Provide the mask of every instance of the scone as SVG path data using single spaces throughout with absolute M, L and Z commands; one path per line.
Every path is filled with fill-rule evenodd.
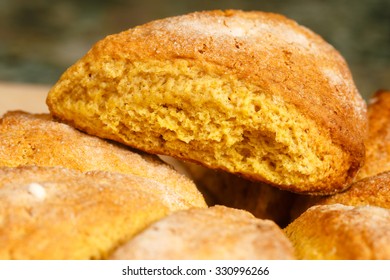
M 154 21 L 105 38 L 92 47 L 88 53 L 65 72 L 49 92 L 47 102 L 49 109 L 54 116 L 88 133 L 117 141 L 148 152 L 170 156 L 199 163 L 209 168 L 223 170 L 257 181 L 262 181 L 294 192 L 320 194 L 334 193 L 347 188 L 363 162 L 364 156 L 363 138 L 366 133 L 366 105 L 356 88 L 345 60 L 335 49 L 316 34 L 281 15 L 269 13 L 230 10 L 198 12 Z
M 390 171 L 384 172 L 374 176 L 363 179 L 352 184 L 350 188 L 346 191 L 330 196 L 323 197 L 319 198 L 316 204 L 329 204 L 340 203 L 346 205 L 356 206 L 361 205 L 368 205 L 381 207 L 390 209 Z
M 345 191 L 333 195 L 325 196 L 297 196 L 294 202 L 291 215 L 293 219 L 297 217 L 308 208 L 314 205 L 339 204 L 354 206 L 367 206 L 367 205 L 380 207 L 390 209 L 390 170 L 373 176 L 362 179 L 354 183 Z
M 137 152 L 123 146 L 94 137 L 81 132 L 68 125 L 54 121 L 49 114 L 31 114 L 19 111 L 7 112 L 0 121 L 0 166 L 16 167 L 22 165 L 53 166 L 61 166 L 82 171 L 98 170 L 131 174 L 152 179 L 171 187 L 185 198 L 191 206 L 206 207 L 204 199 L 194 183 L 155 156 Z
M 369 101 L 368 110 L 368 115 L 369 127 L 368 138 L 366 141 L 366 158 L 365 163 L 357 175 L 357 180 L 375 175 L 385 171 L 390 171 L 390 91 L 384 90 L 380 90 L 375 93 Z
M 170 187 L 152 180 L 133 175 L 129 175 L 100 171 L 93 171 L 85 173 L 71 169 L 67 169 L 60 167 L 49 167 L 28 166 L 24 167 L 0 167 L 0 259 L 98 259 L 107 257 L 113 250 L 150 224 L 175 211 L 189 208 L 188 203 Z
M 207 260 L 216 259 L 220 260 L 235 259 L 244 259 L 248 260 L 259 259 L 294 259 L 294 255 L 292 245 L 279 227 L 273 221 L 256 219 L 248 212 L 222 206 L 215 206 L 207 209 L 195 208 L 176 212 L 151 225 L 127 243 L 117 249 L 110 258 L 115 259 L 139 259 L 146 260 L 154 259 L 167 260 L 178 259 Z
M 230 173 L 209 169 L 196 164 L 185 162 L 171 161 L 173 166 L 181 166 L 184 171 L 196 184 L 202 193 L 208 205 L 224 205 L 233 208 L 245 210 L 253 214 L 256 218 L 272 220 L 281 227 L 286 226 L 290 220 L 291 209 L 297 195 L 293 193 L 270 186 L 264 183 L 251 181 Z M 163 159 L 166 160 L 165 156 Z
M 295 248 L 298 259 L 317 259 L 321 260 L 340 259 L 390 259 L 390 210 L 378 207 L 370 206 L 347 206 L 340 204 L 331 204 L 329 205 L 320 205 L 311 207 L 289 225 L 285 228 L 285 232 L 292 242 Z

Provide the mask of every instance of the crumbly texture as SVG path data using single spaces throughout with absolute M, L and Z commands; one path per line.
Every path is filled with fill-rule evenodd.
M 167 260 L 178 259 L 208 260 L 215 259 L 221 260 L 225 259 L 294 259 L 293 249 L 291 244 L 280 228 L 273 221 L 256 219 L 248 212 L 222 206 L 215 206 L 207 209 L 194 208 L 176 212 L 153 224 L 113 253 L 111 259 L 163 259 Z
M 276 188 L 261 182 L 254 182 L 228 172 L 218 171 L 203 167 L 199 165 L 187 162 L 175 162 L 175 166 L 180 165 L 185 169 L 186 173 L 196 184 L 203 194 L 209 206 L 210 205 L 223 205 L 234 208 L 246 210 L 258 218 L 263 219 L 268 219 L 273 221 L 281 227 L 286 226 L 290 221 L 290 214 L 292 205 L 295 200 L 296 194 Z
M 0 166 L 16 167 L 22 165 L 53 166 L 59 166 L 84 171 L 100 170 L 135 175 L 155 180 L 172 188 L 186 200 L 190 206 L 207 207 L 204 199 L 194 183 L 185 176 L 179 173 L 155 156 L 132 150 L 124 146 L 117 144 L 83 133 L 68 125 L 57 122 L 48 114 L 31 114 L 19 111 L 7 112 L 0 121 Z
M 295 248 L 298 259 L 313 259 L 326 260 L 339 259 L 350 260 L 354 259 L 367 260 L 390 259 L 390 210 L 378 207 L 370 206 L 347 206 L 340 204 L 325 205 L 313 206 L 306 211 L 286 228 L 285 232 L 292 242 Z
M 99 259 L 107 257 L 112 251 L 150 224 L 175 211 L 189 208 L 186 202 L 170 187 L 149 179 L 136 176 L 100 171 L 93 171 L 85 173 L 60 167 L 45 167 L 30 166 L 26 167 L 0 167 L 0 259 Z
M 252 180 L 263 181 L 294 192 L 320 194 L 329 194 L 345 189 L 350 183 L 364 160 L 363 136 L 366 132 L 366 105 L 356 89 L 347 65 L 341 55 L 321 38 L 295 22 L 277 14 L 229 10 L 200 12 L 154 21 L 108 37 L 100 41 L 81 59 L 67 70 L 50 91 L 47 100 L 48 107 L 53 115 L 89 133 L 118 141 L 145 151 L 197 162 L 207 167 L 241 175 Z
M 390 170 L 373 176 L 362 179 L 354 183 L 345 191 L 333 195 L 325 196 L 297 196 L 294 202 L 291 215 L 293 219 L 297 217 L 308 208 L 314 205 L 339 204 L 354 206 L 365 206 L 367 205 L 380 207 L 390 209 Z
M 368 115 L 369 127 L 368 138 L 366 141 L 366 157 L 365 164 L 358 173 L 357 180 L 375 175 L 385 171 L 390 171 L 390 90 L 380 90 L 375 93 L 369 101 L 368 110 Z

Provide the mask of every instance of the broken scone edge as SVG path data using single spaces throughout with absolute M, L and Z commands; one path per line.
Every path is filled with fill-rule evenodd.
M 210 168 L 224 170 L 254 180 L 262 181 L 290 191 L 313 194 L 331 194 L 347 188 L 363 162 L 364 156 L 363 136 L 366 128 L 365 104 L 355 87 L 347 65 L 339 53 L 315 34 L 280 15 L 258 12 L 226 11 L 210 11 L 197 13 L 155 21 L 106 38 L 98 43 L 79 61 L 67 70 L 50 92 L 47 101 L 51 114 L 91 134 L 114 140 L 151 153 L 162 154 L 196 162 Z

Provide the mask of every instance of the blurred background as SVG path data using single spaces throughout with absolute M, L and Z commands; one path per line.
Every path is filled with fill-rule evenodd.
M 247 10 L 260 10 L 281 13 L 316 32 L 335 47 L 346 59 L 352 72 L 356 84 L 363 97 L 367 99 L 376 89 L 385 88 L 390 89 L 390 0 L 262 0 L 258 1 L 252 0 L 199 1 L 169 0 L 162 1 L 152 0 L 114 0 L 110 1 L 92 0 L 0 0 L 0 81 L 7 82 L 43 84 L 50 85 L 54 84 L 64 70 L 85 54 L 94 43 L 107 35 L 121 31 L 152 20 L 200 10 L 233 8 Z

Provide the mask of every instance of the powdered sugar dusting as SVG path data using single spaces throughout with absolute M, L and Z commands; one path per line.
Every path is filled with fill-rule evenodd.
M 178 34 L 182 34 L 186 37 L 212 37 L 217 40 L 232 38 L 243 39 L 250 41 L 259 43 L 263 37 L 265 41 L 268 41 L 267 37 L 272 37 L 276 44 L 278 41 L 282 44 L 295 44 L 296 46 L 301 47 L 310 52 L 317 51 L 316 48 L 303 32 L 298 31 L 287 24 L 282 22 L 269 21 L 267 18 L 259 17 L 249 19 L 244 17 L 235 16 L 229 17 L 219 16 L 216 21 L 215 16 L 193 17 L 187 16 L 189 17 L 182 17 L 178 21 L 175 17 L 168 21 L 164 21 L 164 29 Z
M 386 224 L 386 220 L 389 221 L 390 217 L 390 211 L 387 209 L 379 207 L 373 206 L 361 206 L 356 208 L 356 210 L 364 216 L 368 216 L 370 218 L 364 220 L 367 224 L 373 228 L 375 228 L 382 224 Z
M 308 209 L 310 211 L 319 211 L 323 212 L 334 211 L 345 211 L 354 209 L 354 206 L 349 206 L 337 203 L 338 204 L 320 205 L 315 205 Z
M 223 31 L 227 33 L 224 34 L 229 34 L 235 37 L 245 37 L 247 33 L 242 26 L 233 26 L 230 28 L 222 28 Z
M 335 86 L 342 85 L 344 84 L 344 80 L 341 74 L 333 69 L 327 68 L 323 68 L 322 71 L 323 75 L 324 75 L 331 85 Z
M 382 224 L 386 224 L 386 221 L 390 221 L 390 210 L 379 207 L 373 206 L 349 206 L 342 204 L 332 204 L 330 205 L 319 205 L 311 207 L 309 211 L 317 210 L 315 211 L 327 212 L 332 211 L 339 212 L 339 214 L 341 221 L 346 222 L 346 221 L 350 224 L 352 224 L 356 227 L 366 227 L 374 229 L 379 227 Z
M 143 190 L 146 190 L 151 192 L 152 193 L 158 193 L 160 198 L 163 202 L 166 205 L 172 210 L 178 210 L 182 209 L 187 208 L 187 203 L 180 193 L 176 192 L 174 189 L 159 182 L 152 180 L 153 184 L 147 183 L 146 182 L 143 186 Z
M 322 67 L 321 72 L 322 74 L 328 82 L 331 87 L 335 88 L 334 92 L 334 96 L 337 98 L 340 103 L 351 108 L 351 113 L 353 114 L 364 122 L 366 111 L 366 105 L 364 99 L 360 96 L 358 92 L 354 90 L 355 88 L 354 84 L 352 83 L 350 78 L 346 77 L 340 72 L 338 68 Z M 347 92 L 354 92 L 352 96 L 345 94 Z
M 27 186 L 27 191 L 36 198 L 36 199 L 41 201 L 45 199 L 47 194 L 45 188 L 41 185 L 37 183 L 32 183 Z

